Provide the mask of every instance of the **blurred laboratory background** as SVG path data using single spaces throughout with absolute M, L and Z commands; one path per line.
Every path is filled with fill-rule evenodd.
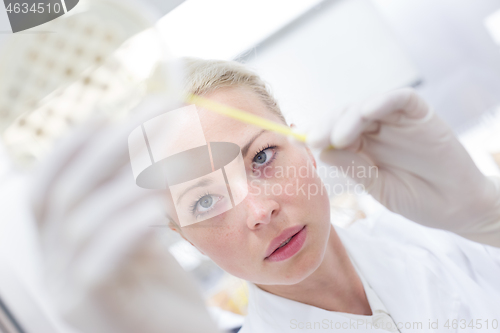
M 79 328 L 65 323 L 44 287 L 44 260 L 40 245 L 40 229 L 31 205 L 32 178 L 39 164 L 81 124 L 96 114 L 118 123 L 132 117 L 134 108 L 150 94 L 168 91 L 174 98 L 181 71 L 174 65 L 176 58 L 186 56 L 240 61 L 257 71 L 269 84 L 288 121 L 305 129 L 330 112 L 379 93 L 406 86 L 414 87 L 455 131 L 481 170 L 488 175 L 500 174 L 500 3 L 496 0 L 149 0 L 82 0 L 72 11 L 53 21 L 17 34 L 0 33 L 0 332 L 79 332 Z M 194 277 L 214 320 L 222 331 L 235 331 L 240 327 L 246 311 L 247 289 L 244 282 L 225 273 L 165 225 L 155 224 L 148 227 L 162 239 L 182 268 Z M 332 198 L 332 206 L 345 226 L 363 215 L 363 208 L 354 197 Z M 0 17 L 0 30 L 9 30 L 7 17 Z

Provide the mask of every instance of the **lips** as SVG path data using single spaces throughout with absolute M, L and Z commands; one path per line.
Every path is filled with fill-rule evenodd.
M 305 226 L 301 225 L 297 226 L 296 226 L 285 229 L 282 233 L 272 240 L 266 251 L 265 256 L 266 259 L 274 253 L 281 245 L 292 237 L 294 236 L 305 228 Z

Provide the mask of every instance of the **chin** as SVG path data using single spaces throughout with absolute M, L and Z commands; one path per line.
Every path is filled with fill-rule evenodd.
M 297 284 L 308 278 L 312 274 L 316 271 L 321 264 L 323 260 L 325 252 L 323 248 L 317 248 L 305 251 L 292 262 L 291 262 L 289 267 L 281 276 L 281 283 L 277 284 L 288 285 L 292 285 Z
M 280 272 L 281 283 L 276 284 L 291 285 L 299 283 L 306 279 L 319 268 L 324 259 L 328 242 L 330 232 L 330 228 L 327 230 L 315 234 L 315 237 L 311 231 L 310 237 L 302 250 L 294 257 L 290 261 Z

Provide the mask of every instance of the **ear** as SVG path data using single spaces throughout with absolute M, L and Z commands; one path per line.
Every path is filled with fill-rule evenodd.
M 188 242 L 194 247 L 201 253 L 204 255 L 205 255 L 203 251 L 202 251 L 198 248 L 190 241 L 184 236 L 182 232 L 179 232 L 181 231 L 173 228 L 170 228 L 173 230 L 179 233 L 184 240 Z
M 181 233 L 181 236 L 184 240 L 188 242 L 194 247 L 201 253 L 204 255 L 203 251 L 202 251 L 198 248 L 190 241 L 183 235 Z
M 309 148 L 310 147 L 305 146 L 305 148 L 307 152 L 309 157 L 313 164 L 315 169 L 317 169 L 317 164 L 316 160 L 314 156 Z M 295 128 L 296 126 L 295 124 L 291 123 L 290 126 L 290 128 Z
M 313 164 L 315 169 L 317 169 L 317 165 L 316 160 L 309 147 L 306 146 L 305 148 L 309 156 L 309 157 Z
M 172 222 L 169 222 L 169 228 L 174 231 L 178 233 L 184 240 L 188 242 L 194 247 L 201 253 L 204 254 L 201 250 L 197 248 L 194 244 L 185 237 L 181 230 L 179 226 L 178 226 Z

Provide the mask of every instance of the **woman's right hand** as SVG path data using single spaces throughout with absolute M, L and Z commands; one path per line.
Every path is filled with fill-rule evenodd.
M 127 142 L 130 132 L 147 118 L 148 110 L 139 110 L 142 119 L 119 125 L 111 126 L 103 121 L 90 122 L 65 138 L 61 145 L 43 162 L 36 175 L 33 197 L 33 213 L 39 228 L 46 280 L 51 299 L 66 319 L 82 332 L 103 333 L 131 333 L 135 332 L 154 333 L 171 331 L 180 332 L 219 332 L 209 315 L 198 289 L 191 276 L 187 274 L 168 251 L 168 245 L 159 229 L 151 226 L 167 226 L 164 207 L 165 191 L 143 189 L 136 186 L 131 168 Z

